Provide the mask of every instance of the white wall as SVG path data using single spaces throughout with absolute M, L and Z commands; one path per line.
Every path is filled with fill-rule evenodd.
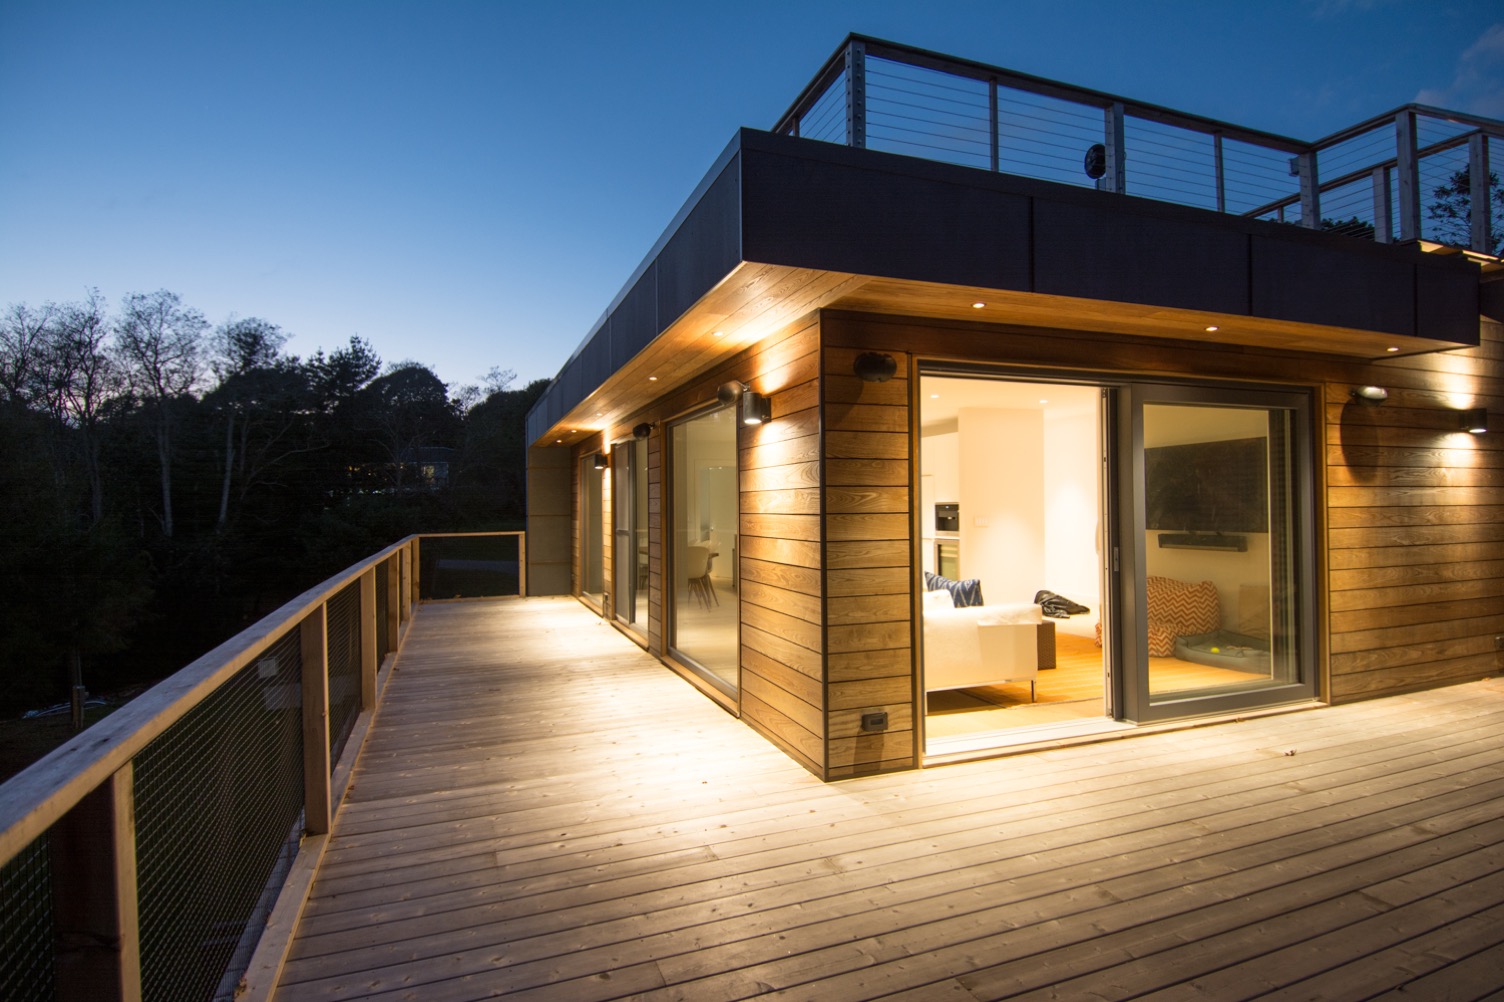
M 958 412 L 960 513 L 960 573 L 964 578 L 981 578 L 984 598 L 989 604 L 1029 602 L 1045 577 L 1044 542 L 1045 513 L 1043 420 L 1039 411 L 963 408 Z
M 1052 388 L 1050 405 L 1044 412 L 1044 511 L 1045 569 L 1040 586 L 1089 607 L 1092 612 L 1057 621 L 1057 630 L 1092 637 L 1100 611 L 1101 559 L 1100 483 L 1101 463 L 1099 392 L 1093 388 Z

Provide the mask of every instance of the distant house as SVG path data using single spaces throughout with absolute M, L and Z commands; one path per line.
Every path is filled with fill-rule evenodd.
M 1430 240 L 1427 200 L 1460 168 L 1485 179 L 1504 139 L 1504 122 L 1408 105 L 1314 144 L 877 40 L 850 36 L 771 132 L 741 129 L 529 415 L 529 591 L 576 596 L 822 779 L 909 768 L 1008 746 L 1417 690 L 1499 672 L 1504 621 L 1504 453 L 1487 420 L 1504 405 L 1504 271 L 1485 255 Z M 1472 246 L 1484 250 L 1501 224 L 1486 197 L 1462 209 Z

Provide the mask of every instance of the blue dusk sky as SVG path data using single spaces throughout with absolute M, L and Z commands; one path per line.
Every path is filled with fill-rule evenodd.
M 739 126 L 769 128 L 849 31 L 870 34 L 1306 140 L 1415 100 L 1504 119 L 1504 7 L 1495 0 L 1269 0 L 1108 3 L 1050 0 L 799 2 L 395 2 L 340 0 L 169 3 L 50 0 L 0 0 L 0 305 L 74 299 L 96 286 L 114 307 L 127 292 L 171 289 L 217 324 L 232 315 L 266 317 L 293 335 L 290 350 L 303 356 L 362 335 L 388 361 L 418 359 L 453 384 L 476 382 L 491 366 L 514 369 L 522 381 L 553 375 L 592 326 Z

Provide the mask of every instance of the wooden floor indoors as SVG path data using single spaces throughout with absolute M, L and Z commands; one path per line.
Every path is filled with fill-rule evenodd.
M 396 668 L 284 970 L 277 999 L 659 999 L 959 1000 L 1015 998 L 1312 999 L 1504 999 L 1504 682 L 1495 679 L 1403 697 L 823 785 L 571 599 L 514 600 L 422 606 Z

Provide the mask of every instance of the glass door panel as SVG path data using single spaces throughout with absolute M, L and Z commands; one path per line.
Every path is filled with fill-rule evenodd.
M 738 520 L 736 425 L 732 409 L 720 408 L 669 426 L 671 493 L 671 552 L 672 616 L 670 646 L 680 661 L 698 671 L 727 694 L 735 694 L 739 681 L 739 621 L 734 579 Z
M 1300 428 L 1304 421 L 1304 399 L 1292 394 L 1136 387 L 1134 471 L 1130 509 L 1134 524 L 1125 541 L 1131 553 L 1131 580 L 1124 584 L 1133 597 L 1137 671 L 1127 686 L 1135 719 L 1160 719 L 1308 698 L 1315 692 L 1309 677 L 1312 653 L 1301 602 L 1309 594 L 1309 509 Z
M 647 442 L 641 438 L 617 444 L 613 454 L 614 574 L 614 613 L 618 621 L 640 636 L 646 637 L 647 616 L 649 551 L 647 497 Z
M 604 480 L 603 471 L 595 465 L 595 455 L 586 455 L 581 461 L 581 509 L 580 532 L 581 575 L 580 586 L 581 594 L 599 608 L 602 604 L 604 595 L 603 522 L 603 498 Z

